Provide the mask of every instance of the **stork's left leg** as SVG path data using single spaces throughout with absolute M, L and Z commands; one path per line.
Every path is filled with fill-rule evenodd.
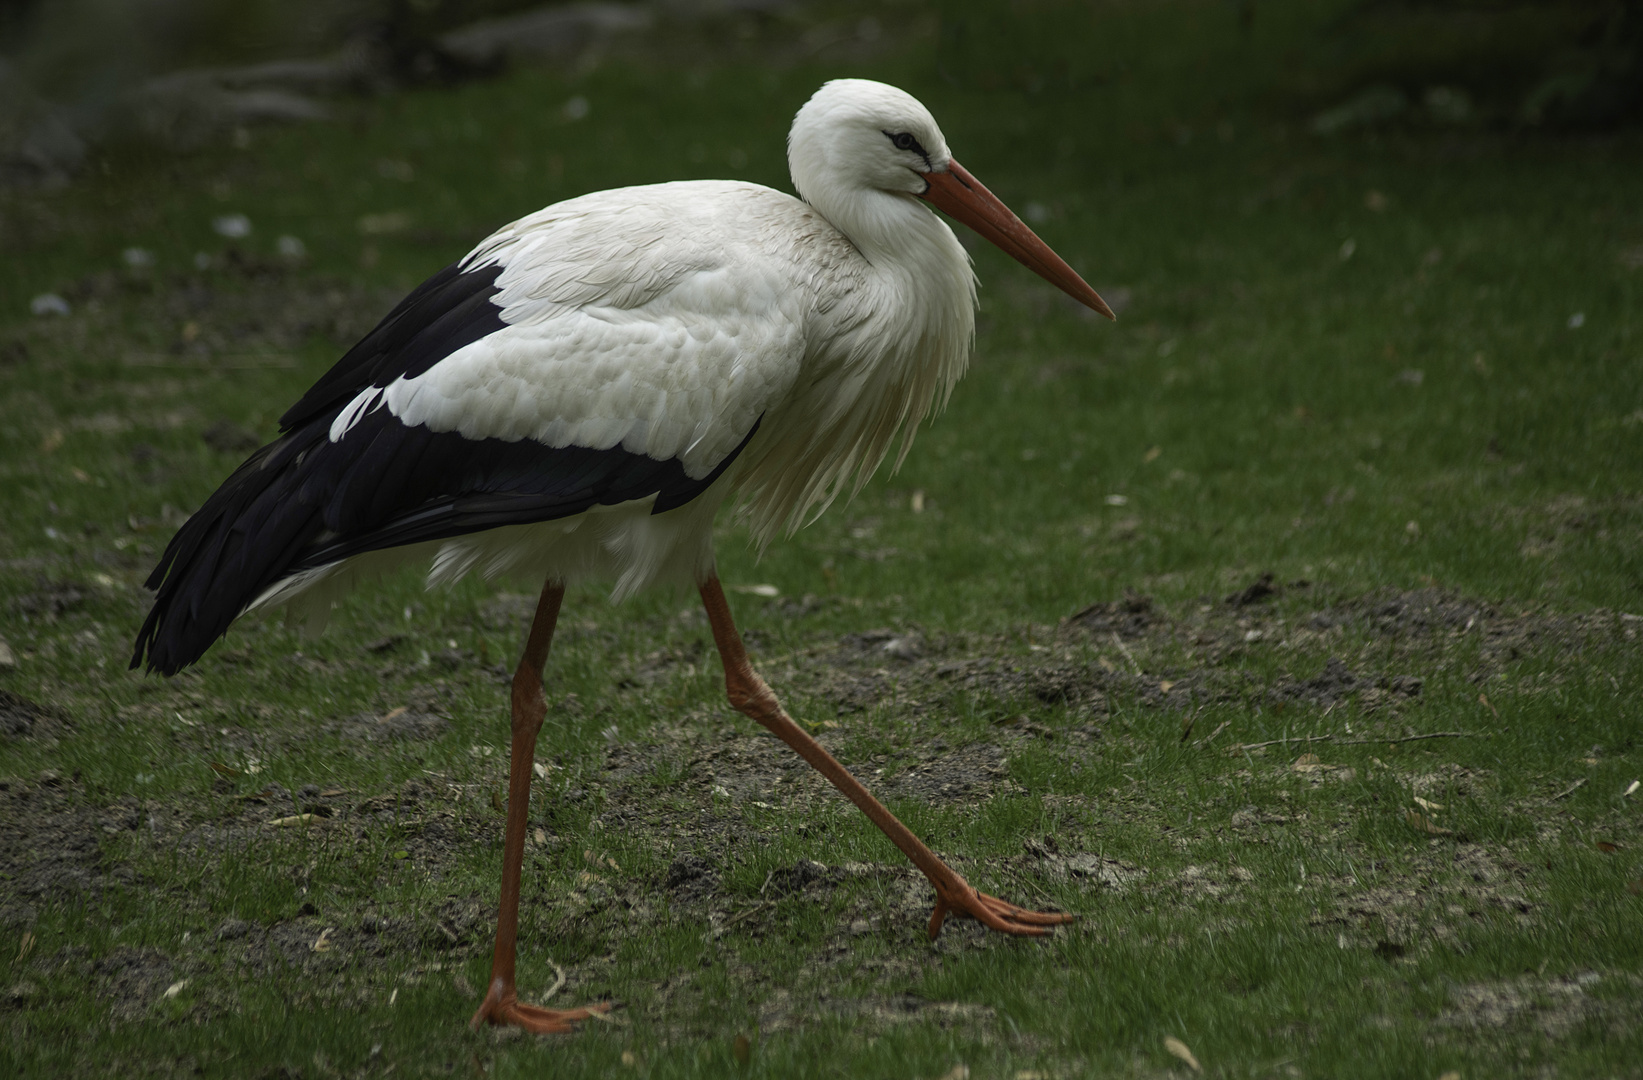
M 547 710 L 541 680 L 564 591 L 563 585 L 550 579 L 544 586 L 524 652 L 512 682 L 512 742 L 503 871 L 492 973 L 485 999 L 472 1018 L 471 1027 L 476 1030 L 484 1023 L 516 1026 L 537 1034 L 571 1032 L 578 1022 L 613 1008 L 608 1002 L 570 1010 L 556 1010 L 519 1002 L 515 982 L 519 901 L 521 888 L 523 853 L 536 740 Z
M 868 792 L 838 761 L 786 714 L 774 694 L 752 668 L 720 583 L 715 575 L 699 586 L 726 675 L 727 692 L 733 706 L 777 735 L 863 811 L 928 878 L 936 890 L 936 903 L 928 928 L 931 939 L 937 936 L 948 913 L 966 913 L 998 932 L 1037 937 L 1048 932 L 1045 928 L 1074 921 L 1075 916 L 1065 913 L 1046 913 L 1027 910 L 974 889 Z

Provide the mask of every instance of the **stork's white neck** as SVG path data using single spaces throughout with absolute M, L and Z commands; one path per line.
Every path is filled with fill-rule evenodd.
M 967 350 L 975 300 L 974 279 L 968 255 L 945 221 L 916 197 L 907 193 L 861 188 L 841 188 L 811 184 L 805 194 L 811 205 L 848 239 L 871 268 L 881 298 L 877 316 L 898 323 L 899 336 L 884 328 L 887 337 L 898 337 L 912 345 L 937 320 L 946 322 L 942 329 L 949 335 L 956 331 Z
M 750 499 L 755 535 L 762 545 L 779 531 L 796 529 L 840 494 L 857 491 L 892 450 L 898 466 L 923 418 L 942 406 L 965 369 L 974 327 L 975 283 L 967 254 L 945 222 L 913 196 L 858 189 L 845 201 L 816 200 L 810 204 L 854 247 L 860 258 L 842 272 L 840 281 L 853 280 L 858 287 L 837 292 L 815 310 L 821 347 L 807 356 L 803 375 L 783 410 L 768 417 L 767 434 L 752 448 L 738 482 Z
M 870 189 L 839 190 L 824 186 L 819 190 L 802 192 L 807 201 L 844 235 L 871 264 L 878 268 L 904 263 L 912 270 L 921 256 L 930 257 L 934 253 L 924 250 L 934 245 L 938 250 L 956 245 L 950 230 L 927 206 L 911 194 Z M 958 253 L 962 262 L 965 256 L 960 247 Z

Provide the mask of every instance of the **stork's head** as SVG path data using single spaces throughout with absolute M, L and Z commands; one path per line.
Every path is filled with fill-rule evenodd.
M 824 193 L 816 189 L 863 189 L 921 195 L 928 186 L 924 175 L 947 166 L 951 158 L 944 138 L 932 114 L 910 94 L 886 84 L 863 79 L 841 79 L 828 82 L 798 111 L 789 135 L 789 164 L 796 190 L 807 200 Z
M 874 216 L 871 207 L 884 194 L 899 200 L 924 199 L 965 224 L 1081 303 L 1110 318 L 1115 317 L 1106 303 L 1007 207 L 955 161 L 933 116 L 919 101 L 898 88 L 870 80 L 842 79 L 826 83 L 797 113 L 788 139 L 790 173 L 798 194 L 849 234 L 848 222 Z

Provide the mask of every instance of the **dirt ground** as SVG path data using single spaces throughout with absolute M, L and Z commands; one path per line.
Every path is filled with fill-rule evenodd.
M 1259 579 L 1241 591 L 1169 610 L 1136 593 L 1010 637 L 926 634 L 911 626 L 852 633 L 757 662 L 829 746 L 887 800 L 973 808 L 1020 789 L 1010 762 L 1027 747 L 1048 746 L 1074 770 L 1133 749 L 1135 718 L 1157 717 L 1195 750 L 1237 758 L 1227 766 L 1321 786 L 1352 780 L 1357 770 L 1319 759 L 1331 744 L 1394 744 L 1415 735 L 1427 680 L 1447 672 L 1488 693 L 1513 658 L 1561 655 L 1637 638 L 1635 616 L 1511 611 L 1437 589 L 1338 597 L 1320 585 Z M 167 859 L 218 859 L 235 850 L 276 862 L 299 852 L 283 838 L 299 828 L 333 858 L 366 860 L 372 834 L 392 825 L 396 860 L 438 881 L 461 882 L 464 853 L 500 837 L 496 797 L 507 763 L 497 753 L 467 782 L 433 774 L 377 791 L 282 786 L 221 777 L 209 803 L 181 797 L 98 801 L 72 776 L 0 777 L 0 923 L 26 934 L 45 906 L 83 904 L 117 888 L 198 913 L 211 927 L 170 950 L 122 945 L 99 958 L 74 945 L 32 958 L 0 1007 L 25 1011 L 44 1003 L 47 981 L 72 975 L 93 985 L 117 1023 L 149 1017 L 170 988 L 186 980 L 211 988 L 189 998 L 196 1021 L 238 1008 L 236 993 L 274 970 L 298 970 L 315 1003 L 364 1003 L 391 984 L 444 977 L 472 996 L 463 965 L 489 952 L 495 897 L 456 887 L 436 903 L 394 910 L 365 891 L 263 920 L 210 917 L 202 900 L 160 873 Z M 951 922 L 933 954 L 856 947 L 921 925 L 929 913 L 929 885 L 904 862 L 824 864 L 805 858 L 770 873 L 754 897 L 724 884 L 739 859 L 768 840 L 742 810 L 778 806 L 810 816 L 818 835 L 843 804 L 822 780 L 775 740 L 721 713 L 680 715 L 639 739 L 608 738 L 598 776 L 542 768 L 541 799 L 597 811 L 591 828 L 648 851 L 656 872 L 634 873 L 592 848 L 568 891 L 527 884 L 526 931 L 551 942 L 597 927 L 606 943 L 639 938 L 671 919 L 692 919 L 717 936 L 782 937 L 794 897 L 830 927 L 805 966 L 822 990 L 801 995 L 740 962 L 729 977 L 762 995 L 760 1030 L 773 1033 L 821 1014 L 852 1017 L 870 1031 L 915 1018 L 984 1031 L 994 1020 L 985 1006 L 848 992 L 865 975 L 882 987 L 947 953 L 999 945 L 972 922 Z M 1409 824 L 1434 835 L 1413 859 L 1370 875 L 1322 873 L 1306 883 L 1317 903 L 1311 927 L 1398 964 L 1456 939 L 1457 931 L 1487 915 L 1530 927 L 1543 917 L 1543 884 L 1513 846 L 1440 827 L 1436 811 Z M 1262 885 L 1236 860 L 1161 871 L 1101 854 L 1101 826 L 1152 819 L 1171 792 L 1134 783 L 1101 801 L 1046 794 L 1077 823 L 1064 834 L 1027 839 L 1021 853 L 954 865 L 1032 898 L 1047 884 L 1074 885 L 1093 907 L 1105 896 L 1138 896 L 1161 905 L 1240 901 Z M 423 678 L 390 713 L 223 727 L 199 736 L 221 760 L 257 760 L 320 734 L 339 736 L 362 752 L 441 739 L 449 730 L 450 677 L 506 678 L 459 650 L 428 668 L 393 669 L 394 642 L 371 644 L 360 662 Z M 1583 1021 L 1636 1022 L 1623 996 L 1591 992 L 1607 975 L 1592 973 L 1459 986 L 1437 1025 L 1468 1033 L 1528 1027 L 1554 1036 Z M 1270 804 L 1229 806 L 1201 828 L 1256 846 L 1284 834 L 1353 851 L 1363 847 L 1344 826 Z M 1429 803 L 1494 791 L 1488 769 L 1380 762 L 1374 766 Z M 0 739 L 57 740 L 81 721 L 71 713 L 0 691 Z M 615 693 L 635 693 L 709 657 L 699 640 L 627 657 Z M 1308 743 L 1245 739 L 1238 718 L 1257 707 L 1275 715 L 1291 709 L 1329 739 Z M 609 949 L 564 968 L 566 999 L 605 994 L 616 951 Z M 994 703 L 989 739 L 960 738 L 950 718 L 977 700 Z M 481 614 L 497 630 L 522 628 L 531 599 L 501 594 Z M 651 987 L 651 1009 L 691 998 L 694 973 L 684 970 Z M 569 841 L 546 821 L 531 828 L 530 857 L 562 858 Z M 901 734 L 888 751 L 855 757 L 851 735 L 892 724 Z M 1556 801 L 1519 800 L 1543 839 L 1562 826 Z M 62 597 L 45 590 L 23 602 L 44 618 Z M 319 862 L 298 860 L 283 869 L 300 888 Z M 795 620 L 830 601 L 783 600 Z M 574 714 L 588 708 L 572 694 L 552 704 Z M 128 707 L 125 721 L 139 719 L 157 706 Z M 1288 668 L 1286 655 L 1327 657 Z M 1328 722 L 1337 708 L 1358 726 Z

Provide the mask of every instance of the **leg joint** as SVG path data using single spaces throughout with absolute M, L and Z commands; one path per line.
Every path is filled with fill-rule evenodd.
M 777 698 L 764 681 L 756 673 L 748 672 L 727 675 L 726 685 L 728 698 L 733 707 L 744 714 L 757 718 L 780 708 Z

